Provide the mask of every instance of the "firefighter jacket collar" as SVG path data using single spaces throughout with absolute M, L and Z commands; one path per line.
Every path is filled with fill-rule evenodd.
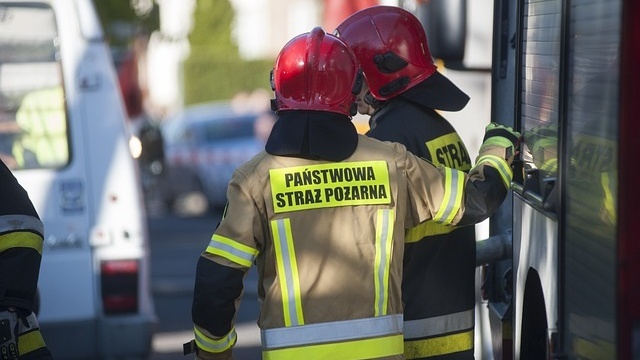
M 401 97 L 397 97 L 388 101 L 370 117 L 369 122 L 370 131 L 374 130 L 381 122 L 397 122 L 393 126 L 399 129 L 393 133 L 401 133 L 405 131 L 408 134 L 418 135 L 415 133 L 416 129 L 412 128 L 411 121 L 401 121 L 409 116 L 416 117 L 415 112 L 419 110 L 421 118 L 426 122 L 437 121 L 441 120 L 446 121 L 437 111 L 432 108 L 426 106 Z M 390 140 L 386 135 L 382 140 Z M 379 138 L 377 135 L 372 137 Z M 420 109 L 418 110 L 409 110 L 411 109 Z M 397 123 L 400 119 L 401 123 Z
M 446 111 L 459 111 L 465 107 L 469 100 L 469 96 L 467 95 L 447 78 L 437 71 L 422 82 L 401 94 L 399 96 L 430 108 Z
M 333 161 L 341 161 L 352 155 L 358 145 L 358 134 L 349 117 L 335 113 L 320 111 L 304 111 L 292 110 L 279 112 L 279 116 L 273 128 L 265 146 L 266 152 L 273 155 Z

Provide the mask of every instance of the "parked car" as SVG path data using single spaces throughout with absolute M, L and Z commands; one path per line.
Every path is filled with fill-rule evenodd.
M 216 102 L 196 105 L 185 108 L 182 112 L 166 121 L 162 127 L 166 164 L 166 168 L 161 182 L 160 191 L 166 206 L 174 212 L 190 215 L 198 215 L 209 209 L 223 207 L 226 203 L 226 189 L 234 170 L 264 148 L 264 138 L 256 131 L 266 123 L 269 130 L 274 120 L 272 113 L 253 110 L 249 107 L 239 108 L 229 102 Z

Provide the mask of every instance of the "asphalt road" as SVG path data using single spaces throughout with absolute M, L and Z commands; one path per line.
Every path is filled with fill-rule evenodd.
M 149 359 L 155 360 L 193 359 L 193 356 L 182 356 L 182 344 L 193 338 L 191 318 L 191 305 L 196 263 L 201 252 L 205 249 L 220 218 L 219 212 L 201 217 L 191 218 L 182 218 L 174 216 L 158 215 L 149 218 L 149 231 L 151 254 L 151 282 L 158 321 L 153 340 L 153 351 Z M 259 309 L 255 290 L 257 278 L 255 269 L 252 269 L 245 278 L 245 294 L 240 307 L 236 325 L 238 341 L 234 349 L 234 358 L 241 360 L 261 360 L 259 330 L 256 324 Z

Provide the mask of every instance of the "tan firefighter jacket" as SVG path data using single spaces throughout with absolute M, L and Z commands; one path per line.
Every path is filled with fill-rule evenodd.
M 405 230 L 429 219 L 447 224 L 458 224 L 465 214 L 467 204 L 481 204 L 484 209 L 497 207 L 503 200 L 511 178 L 511 171 L 504 157 L 504 149 L 496 146 L 484 147 L 478 164 L 468 173 L 442 167 L 438 168 L 406 151 L 404 146 L 359 135 L 356 151 L 343 162 L 319 161 L 261 153 L 237 169 L 228 187 L 228 208 L 198 264 L 194 298 L 207 300 L 194 302 L 195 341 L 202 359 L 228 359 L 236 338 L 233 320 L 242 295 L 242 277 L 255 262 L 259 275 L 258 292 L 261 308 L 258 324 L 261 329 L 263 359 L 363 359 L 380 358 L 401 359 L 403 355 L 401 281 Z M 494 198 L 486 199 L 477 186 L 492 181 Z M 470 224 L 488 218 L 490 210 L 481 210 L 477 219 L 467 219 Z M 468 195 L 475 198 L 465 201 L 465 191 Z

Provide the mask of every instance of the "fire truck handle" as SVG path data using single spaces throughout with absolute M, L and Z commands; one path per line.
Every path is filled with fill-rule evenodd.
M 486 239 L 482 240 L 476 242 L 476 266 L 480 266 L 497 262 L 511 257 L 512 251 L 512 230 L 508 230 L 501 234 L 492 236 Z

